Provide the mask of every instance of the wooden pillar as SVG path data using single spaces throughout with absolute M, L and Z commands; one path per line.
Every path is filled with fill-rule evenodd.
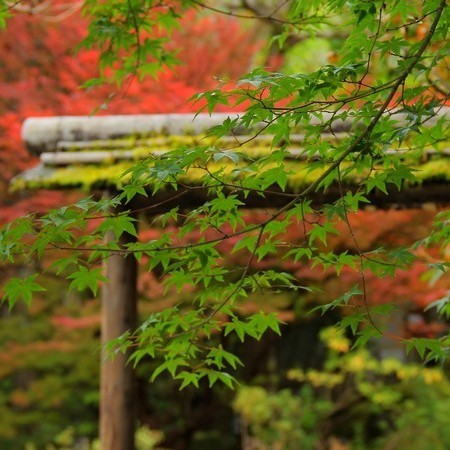
M 134 450 L 135 446 L 134 439 L 136 418 L 135 397 L 135 374 L 131 365 L 126 364 L 129 355 L 120 353 L 112 359 L 107 357 L 103 349 L 102 354 L 100 381 L 100 432 L 101 450 Z M 111 254 L 105 262 L 105 274 L 109 281 L 104 283 L 102 290 L 102 310 L 101 333 L 102 349 L 107 342 L 121 335 L 126 331 L 135 329 L 137 320 L 137 262 L 133 255 L 124 256 L 117 254 Z M 120 245 L 135 241 L 135 237 L 123 233 L 120 239 Z M 107 236 L 108 241 L 115 239 L 112 233 Z

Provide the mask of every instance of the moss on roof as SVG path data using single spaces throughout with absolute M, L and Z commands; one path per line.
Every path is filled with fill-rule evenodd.
M 174 149 L 200 148 L 230 150 L 244 156 L 236 162 L 227 158 L 214 161 L 214 154 L 208 165 L 208 171 L 231 174 L 238 185 L 240 179 L 256 177 L 263 171 L 273 167 L 266 157 L 272 152 L 272 136 L 264 134 L 249 136 L 241 133 L 252 133 L 244 128 L 236 128 L 232 134 L 219 139 L 204 135 L 211 126 L 223 123 L 227 115 L 198 115 L 194 121 L 190 114 L 144 116 L 108 116 L 96 118 L 76 117 L 30 118 L 24 123 L 22 135 L 29 151 L 40 156 L 40 164 L 16 177 L 10 185 L 13 190 L 36 189 L 80 189 L 87 191 L 109 188 L 119 188 L 130 180 L 121 175 L 138 161 L 147 160 L 150 166 L 168 151 Z M 446 204 L 450 202 L 450 158 L 449 141 L 439 142 L 422 152 L 415 136 L 406 137 L 401 146 L 418 147 L 411 152 L 395 146 L 386 153 L 395 157 L 385 159 L 384 164 L 401 162 L 414 171 L 416 179 L 404 181 L 401 192 L 392 186 L 387 197 L 376 189 L 369 194 L 387 199 L 386 203 L 406 204 L 405 196 L 410 196 L 409 202 L 441 201 Z M 342 123 L 329 134 L 322 134 L 323 141 L 319 144 L 310 144 L 300 130 L 293 128 L 287 153 L 283 162 L 287 173 L 287 192 L 296 193 L 315 182 L 328 167 L 315 159 L 320 148 L 332 152 L 337 148 L 342 148 L 352 139 L 346 130 L 350 129 L 351 123 Z M 352 168 L 350 162 L 341 164 L 343 181 L 349 189 L 355 188 L 369 176 L 379 172 Z M 208 172 L 199 168 L 192 168 L 178 178 L 185 184 L 193 186 L 203 184 Z M 326 192 L 317 192 L 318 201 L 322 201 L 324 196 L 333 197 L 340 192 L 336 183 L 332 183 Z M 449 116 L 450 108 L 445 108 L 438 116 Z M 381 142 L 374 151 L 382 151 L 383 146 Z
M 122 175 L 126 170 L 133 166 L 134 160 L 97 164 L 85 164 L 65 166 L 40 166 L 15 178 L 12 184 L 12 189 L 16 190 L 27 189 L 64 189 L 75 188 L 87 191 L 97 189 L 110 187 L 119 188 L 128 181 Z M 418 180 L 410 183 L 410 185 L 421 183 L 450 183 L 450 157 L 443 157 L 432 159 L 423 163 L 410 164 Z M 306 161 L 293 160 L 285 160 L 285 166 L 288 173 L 288 190 L 294 192 L 298 192 L 316 180 L 326 168 L 311 168 L 311 164 Z M 204 170 L 196 168 L 191 168 L 179 179 L 185 183 L 195 185 L 205 174 Z M 347 185 L 356 185 L 364 179 L 366 174 L 357 174 L 352 172 L 343 179 Z M 227 171 L 231 171 L 244 166 L 243 162 L 237 165 L 230 162 L 227 166 Z M 212 171 L 218 170 L 224 166 L 217 163 L 212 163 L 207 167 Z M 261 148 L 255 147 L 249 153 L 254 157 L 261 152 Z M 236 171 L 236 177 L 239 177 L 239 171 Z
M 78 161 L 65 166 L 54 163 L 42 163 L 38 166 L 21 174 L 13 180 L 11 186 L 12 190 L 35 189 L 81 189 L 87 191 L 104 188 L 119 188 L 128 180 L 121 175 L 137 161 L 153 156 L 157 157 L 173 148 L 196 147 L 209 147 L 224 148 L 237 147 L 237 142 L 232 135 L 219 140 L 203 135 L 156 135 L 144 138 L 132 136 L 126 138 L 76 142 L 60 142 L 55 152 L 46 153 L 51 157 L 62 153 L 74 155 Z M 303 143 L 304 136 L 294 134 L 289 148 L 291 153 L 284 163 L 289 174 L 287 189 L 292 192 L 299 192 L 318 178 L 327 167 L 322 166 L 317 168 L 305 159 L 305 154 L 300 147 Z M 431 156 L 424 162 L 418 162 L 419 158 L 408 164 L 415 172 L 417 178 L 410 185 L 435 182 L 442 183 L 450 183 L 450 158 L 442 146 L 448 142 L 439 144 L 437 153 Z M 239 136 L 240 141 L 249 141 L 244 145 L 236 149 L 251 161 L 268 155 L 271 150 L 271 136 L 262 135 L 253 140 L 243 136 Z M 209 170 L 214 171 L 223 168 L 228 172 L 235 171 L 237 180 L 241 175 L 237 169 L 245 167 L 246 161 L 240 161 L 237 165 L 228 160 L 226 164 L 222 160 L 208 165 Z M 192 168 L 179 179 L 185 183 L 193 185 L 199 184 L 206 172 L 200 169 Z M 357 185 L 366 177 L 368 173 L 357 173 L 353 171 L 342 180 L 348 185 Z M 102 158 L 96 164 L 89 161 L 82 163 L 83 156 L 90 152 L 100 154 Z M 328 135 L 326 139 L 330 145 L 335 144 L 343 135 Z M 79 153 L 79 160 L 74 153 Z

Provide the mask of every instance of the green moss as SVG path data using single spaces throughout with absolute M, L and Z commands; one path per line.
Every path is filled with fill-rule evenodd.
M 442 157 L 444 158 L 434 159 L 429 161 L 421 165 L 417 168 L 416 176 L 424 182 L 450 182 L 450 157 Z
M 88 191 L 94 189 L 110 187 L 119 188 L 128 181 L 121 175 L 133 165 L 133 161 L 123 161 L 112 164 L 92 165 L 82 165 L 54 168 L 51 173 L 47 172 L 44 177 L 28 180 L 18 177 L 13 184 L 13 189 L 61 189 L 76 188 Z M 298 192 L 318 179 L 327 167 L 313 168 L 305 161 L 295 161 L 291 160 L 285 162 L 286 170 L 291 173 L 288 176 L 288 186 L 291 191 Z M 414 168 L 419 182 L 450 182 L 450 158 L 442 158 L 429 161 Z M 195 184 L 205 175 L 205 170 L 192 168 L 179 179 L 186 183 Z M 353 172 L 344 178 L 344 182 L 348 185 L 356 184 L 364 178 L 364 174 L 357 174 Z M 218 163 L 211 163 L 208 168 L 213 172 L 223 167 Z M 235 165 L 230 164 L 225 171 L 229 172 L 239 167 L 245 167 L 245 164 Z M 266 170 L 270 166 L 265 166 Z
M 69 167 L 55 168 L 52 175 L 45 179 L 30 182 L 36 186 L 26 186 L 29 188 L 45 188 L 49 189 L 58 188 L 80 188 L 87 191 L 94 188 L 107 187 L 118 187 L 122 186 L 124 181 L 120 179 L 121 174 L 127 169 L 133 165 L 133 161 L 127 161 L 113 164 L 68 166 Z
M 161 151 L 186 146 L 199 146 L 212 145 L 216 142 L 218 142 L 216 138 L 207 137 L 203 135 L 187 136 L 167 136 L 158 135 L 151 137 L 142 137 L 138 138 L 133 136 L 127 138 L 103 140 L 92 141 L 89 146 L 83 147 L 77 147 L 76 143 L 71 147 L 65 148 L 64 151 L 75 152 L 82 152 L 118 150 L 134 150 L 141 152 L 151 153 L 157 151 Z
M 13 190 L 34 189 L 81 189 L 88 191 L 94 189 L 112 187 L 119 188 L 128 181 L 120 176 L 137 161 L 148 158 L 153 154 L 162 152 L 179 147 L 212 146 L 219 148 L 228 148 L 246 156 L 249 161 L 257 160 L 270 154 L 273 150 L 270 140 L 257 138 L 240 147 L 231 140 L 226 141 L 202 135 L 196 135 L 170 136 L 160 134 L 152 136 L 133 136 L 118 140 L 105 140 L 93 142 L 91 146 L 80 149 L 71 149 L 81 153 L 102 150 L 106 151 L 115 150 L 132 151 L 132 159 L 111 158 L 98 164 L 75 164 L 68 166 L 41 166 L 28 172 L 14 179 L 11 186 Z M 298 192 L 317 180 L 325 172 L 326 167 L 315 167 L 310 163 L 293 156 L 285 161 L 286 169 L 289 173 L 288 180 L 289 191 Z M 414 168 L 419 182 L 450 182 L 450 157 L 443 155 L 433 155 L 429 160 L 423 163 L 416 161 L 411 161 L 410 165 Z M 226 172 L 236 171 L 236 180 L 241 176 L 236 168 L 245 167 L 247 163 L 242 160 L 237 166 L 231 163 L 224 167 L 225 160 L 209 163 L 209 170 L 214 171 L 222 169 Z M 179 179 L 188 184 L 198 184 L 205 173 L 202 169 L 191 169 Z M 342 179 L 348 185 L 356 185 L 365 179 L 368 173 L 357 173 L 353 171 Z M 298 150 L 299 142 L 292 144 L 291 149 Z M 337 140 L 330 136 L 330 142 Z M 270 165 L 265 165 L 263 169 L 268 169 Z

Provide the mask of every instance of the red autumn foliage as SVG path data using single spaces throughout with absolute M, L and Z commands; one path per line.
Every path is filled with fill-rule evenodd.
M 182 64 L 171 70 L 164 71 L 157 80 L 149 78 L 139 83 L 136 79 L 127 81 L 123 90 L 111 96 L 111 86 L 106 86 L 90 90 L 83 90 L 79 86 L 89 79 L 98 75 L 97 68 L 98 51 L 84 49 L 77 53 L 73 50 L 86 34 L 86 23 L 77 12 L 61 22 L 48 22 L 44 16 L 18 14 L 9 20 L 8 30 L 0 35 L 0 50 L 2 57 L 2 67 L 0 75 L 0 161 L 3 169 L 0 178 L 0 187 L 3 193 L 0 200 L 3 205 L 0 214 L 0 224 L 31 210 L 44 210 L 61 203 L 63 194 L 52 192 L 40 193 L 23 199 L 6 195 L 8 182 L 13 176 L 36 162 L 21 145 L 20 130 L 22 121 L 29 116 L 80 115 L 89 114 L 109 99 L 106 109 L 100 108 L 98 114 L 164 113 L 171 112 L 194 112 L 199 107 L 187 101 L 200 89 L 210 89 L 217 85 L 216 77 L 235 78 L 249 69 L 253 56 L 259 45 L 254 32 L 242 29 L 236 20 L 223 17 L 198 16 L 191 11 L 182 20 L 180 29 L 172 35 L 172 46 L 182 49 L 178 56 Z
M 100 315 L 98 314 L 96 315 L 86 316 L 82 317 L 60 316 L 56 316 L 52 318 L 52 324 L 57 327 L 62 327 L 68 329 L 81 329 L 85 328 L 98 327 L 100 323 Z
M 85 35 L 86 23 L 77 12 L 62 22 L 50 23 L 40 16 L 18 15 L 9 20 L 8 31 L 0 35 L 0 47 L 3 63 L 0 73 L 0 160 L 3 169 L 0 178 L 0 186 L 5 194 L 9 178 L 36 162 L 25 150 L 20 141 L 21 121 L 30 116 L 68 115 L 89 114 L 108 97 L 110 86 L 86 91 L 79 88 L 80 84 L 97 75 L 96 64 L 99 52 L 92 50 L 83 50 L 76 54 L 72 51 Z M 158 80 L 150 79 L 140 82 L 135 79 L 125 84 L 126 90 L 116 93 L 106 110 L 100 109 L 99 114 L 115 114 L 182 112 L 194 111 L 199 107 L 186 101 L 199 90 L 212 88 L 218 83 L 214 77 L 234 79 L 247 70 L 259 45 L 254 32 L 241 30 L 238 21 L 218 16 L 198 16 L 192 11 L 183 18 L 181 28 L 173 33 L 173 48 L 182 48 L 178 55 L 183 64 L 162 73 Z M 420 233 L 427 225 L 417 220 L 411 221 L 411 213 L 387 213 L 378 212 L 361 214 L 352 218 L 359 235 L 359 246 L 369 248 L 380 240 L 393 245 L 400 245 L 410 241 L 411 235 Z M 424 266 L 414 268 L 411 272 L 399 273 L 395 286 L 385 280 L 369 279 L 374 286 L 373 301 L 377 303 L 389 298 L 404 298 L 423 306 L 440 295 L 439 289 L 429 293 L 425 284 L 419 280 Z M 32 196 L 1 196 L 0 223 L 33 210 L 45 210 L 67 200 L 67 194 L 52 192 L 42 192 Z M 317 270 L 296 266 L 291 268 L 300 279 L 305 278 L 311 282 L 327 280 L 327 275 Z M 348 234 L 341 233 L 331 245 L 338 251 L 354 246 Z M 357 274 L 343 271 L 342 279 L 352 282 Z M 297 230 L 290 230 L 291 240 L 302 239 Z M 387 216 L 380 220 L 380 213 Z M 278 264 L 268 260 L 267 264 Z

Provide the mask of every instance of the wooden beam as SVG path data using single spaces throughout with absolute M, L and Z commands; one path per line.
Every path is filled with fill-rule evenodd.
M 203 133 L 213 126 L 222 124 L 227 117 L 236 118 L 239 114 L 231 113 L 215 113 L 211 115 L 206 113 L 196 114 L 164 114 L 142 115 L 94 116 L 69 116 L 29 118 L 25 121 L 22 127 L 22 138 L 27 148 L 31 153 L 38 154 L 44 152 L 53 151 L 58 148 L 58 143 L 62 141 L 68 142 L 119 139 L 132 136 L 136 138 L 163 134 L 171 136 L 178 135 L 197 135 Z M 338 119 L 333 121 L 332 128 L 333 133 L 347 131 L 354 125 L 350 120 L 345 121 Z M 437 108 L 435 116 L 426 121 L 428 126 L 435 124 L 440 118 L 450 115 L 450 107 Z M 334 118 L 335 114 L 330 112 L 323 112 L 320 119 L 312 116 L 310 124 L 320 124 Z M 400 125 L 405 122 L 408 114 L 398 111 L 388 113 Z M 238 129 L 233 132 L 234 136 L 253 132 L 249 130 Z
M 406 186 L 399 191 L 395 186 L 390 185 L 387 189 L 387 194 L 375 189 L 366 196 L 371 203 L 366 206 L 375 207 L 379 209 L 392 209 L 419 208 L 429 204 L 435 204 L 439 206 L 450 206 L 450 189 L 447 182 L 436 182 L 413 186 Z M 168 187 L 153 196 L 150 191 L 146 197 L 138 195 L 134 198 L 134 208 L 145 211 L 149 216 L 167 213 L 171 209 L 176 207 L 185 212 L 197 208 L 211 199 L 207 188 L 200 188 L 196 189 L 184 188 L 174 189 Z M 264 197 L 253 191 L 246 196 L 241 193 L 237 194 L 239 199 L 244 203 L 243 208 L 251 209 L 258 208 L 279 208 L 285 206 L 293 197 L 284 195 L 278 186 L 271 186 Z M 308 195 L 307 200 L 311 201 L 313 206 L 317 207 L 337 201 L 346 192 L 357 192 L 358 187 L 344 185 L 340 187 L 333 183 L 325 192 L 314 192 Z M 288 193 L 295 195 L 295 192 L 288 191 Z M 364 203 L 360 206 L 364 209 Z
M 201 114 L 162 114 L 140 115 L 92 116 L 71 116 L 30 118 L 25 121 L 22 127 L 22 137 L 26 146 L 31 153 L 38 154 L 56 149 L 59 141 L 73 141 L 106 140 L 133 136 L 137 137 L 155 134 L 178 135 L 192 135 L 199 134 L 213 126 L 221 124 L 228 117 L 237 117 L 237 113 L 218 113 L 211 115 L 203 113 Z
M 113 163 L 117 161 L 130 161 L 137 160 L 136 152 L 131 150 L 96 150 L 98 151 L 70 152 L 42 152 L 39 159 L 44 166 L 61 166 L 89 164 Z M 303 161 L 310 160 L 320 160 L 320 155 L 316 153 L 311 154 L 301 147 L 295 147 L 286 149 L 286 160 L 299 160 Z M 429 157 L 436 156 L 450 156 L 450 148 L 446 148 L 439 151 L 432 149 L 425 149 L 422 153 L 422 159 L 426 161 Z M 170 149 L 169 147 L 164 150 L 153 151 L 149 148 L 147 156 L 155 158 L 160 157 L 167 153 Z M 408 155 L 408 150 L 388 149 L 383 153 L 386 155 Z
M 130 150 L 111 150 L 107 151 L 97 151 L 75 152 L 43 152 L 40 156 L 41 162 L 46 165 L 56 165 L 65 166 L 73 164 L 95 164 L 126 160 L 134 160 L 136 155 L 134 151 Z
M 135 375 L 132 366 L 127 364 L 128 354 L 117 354 L 114 359 L 108 358 L 104 349 L 105 344 L 129 330 L 135 330 L 137 321 L 137 260 L 132 256 L 113 255 L 109 256 L 105 263 L 105 274 L 109 281 L 102 286 L 102 317 L 101 330 L 102 352 L 100 383 L 100 432 L 101 450 L 134 450 L 135 446 L 134 439 L 136 419 L 135 390 Z M 124 233 L 120 239 L 120 246 L 135 241 L 135 237 Z M 107 236 L 107 241 L 116 240 L 112 233 Z

